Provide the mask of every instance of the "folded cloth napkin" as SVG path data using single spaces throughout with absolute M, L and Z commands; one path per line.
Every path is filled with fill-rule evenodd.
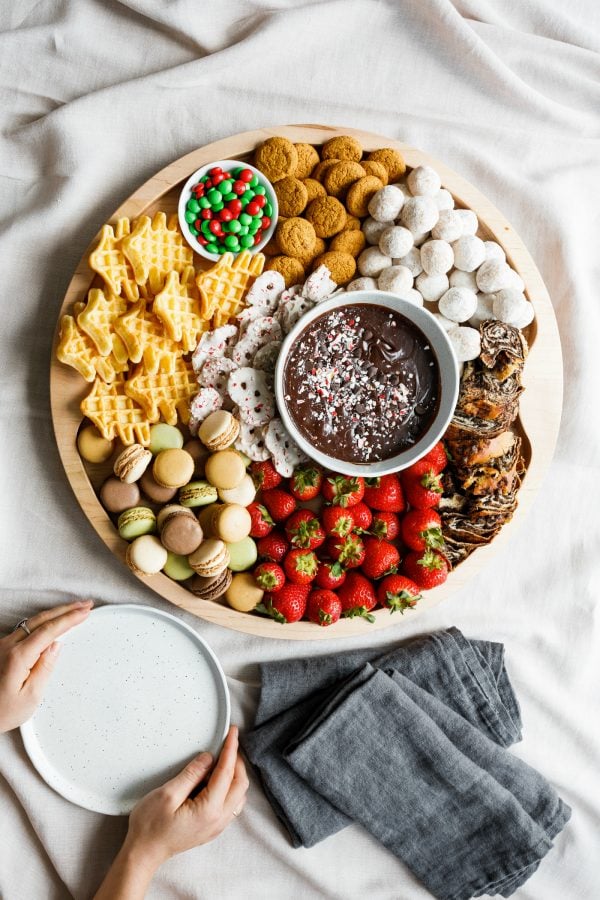
M 468 640 L 456 628 L 414 640 L 372 660 L 366 650 L 320 658 L 263 664 L 261 696 L 254 729 L 242 738 L 245 753 L 259 772 L 268 797 L 295 845 L 309 847 L 356 820 L 399 857 L 436 897 L 453 900 L 488 894 L 511 895 L 536 869 L 571 812 L 541 775 L 504 749 L 521 738 L 520 711 L 505 669 L 502 644 Z

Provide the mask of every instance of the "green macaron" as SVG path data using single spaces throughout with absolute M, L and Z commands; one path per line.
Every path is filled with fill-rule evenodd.
M 190 566 L 187 560 L 187 557 L 176 554 L 169 551 L 167 561 L 163 567 L 163 571 L 167 576 L 176 581 L 183 581 L 194 575 L 194 571 Z
M 192 481 L 180 489 L 179 494 L 179 501 L 182 506 L 190 508 L 203 506 L 214 503 L 218 500 L 218 496 L 217 489 L 206 481 L 201 480 Z
M 163 423 L 160 423 L 150 426 L 150 442 L 148 448 L 154 456 L 163 450 L 172 449 L 180 449 L 183 447 L 184 439 L 182 432 L 174 426 Z
M 118 519 L 118 527 L 119 535 L 127 541 L 131 541 L 140 536 L 156 532 L 156 517 L 153 511 L 146 507 L 133 507 L 122 512 Z
M 252 567 L 256 562 L 258 553 L 256 543 L 252 538 L 248 536 L 237 542 L 226 544 L 230 557 L 229 567 L 232 571 L 237 572 L 244 571 Z

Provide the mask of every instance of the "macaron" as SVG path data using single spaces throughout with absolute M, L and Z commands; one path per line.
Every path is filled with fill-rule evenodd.
M 173 512 L 161 521 L 160 538 L 163 545 L 168 550 L 175 554 L 187 556 L 199 547 L 203 539 L 202 528 L 193 513 L 187 510 L 185 515 L 177 512 Z
M 144 535 L 135 539 L 128 547 L 126 555 L 126 562 L 130 569 L 138 576 L 146 576 L 158 574 L 167 562 L 168 556 L 167 550 L 163 547 L 158 538 L 152 535 Z
M 246 474 L 246 468 L 243 460 L 239 454 L 234 450 L 229 449 L 216 452 L 208 458 L 205 464 L 205 476 L 208 481 L 218 489 L 231 489 L 240 485 Z
M 258 555 L 256 543 L 251 537 L 247 536 L 240 541 L 226 544 L 230 559 L 229 563 L 229 567 L 232 571 L 237 572 L 245 571 L 255 564 Z
M 226 545 L 223 541 L 216 539 L 207 539 L 188 557 L 188 562 L 197 574 L 206 577 L 216 576 L 224 571 L 227 567 L 229 563 L 229 553 Z
M 174 426 L 164 423 L 158 423 L 150 426 L 150 441 L 148 448 L 154 456 L 160 452 L 167 449 L 179 449 L 183 447 L 184 439 L 182 432 Z
M 179 555 L 168 551 L 168 556 L 167 561 L 163 567 L 162 571 L 173 580 L 178 581 L 183 581 L 195 575 L 185 556 Z
M 175 488 L 181 488 L 191 480 L 194 470 L 194 461 L 191 455 L 182 449 L 174 448 L 159 452 L 154 460 L 153 469 L 153 475 L 156 482 L 162 487 Z
M 114 464 L 114 474 L 122 481 L 126 483 L 133 483 L 139 480 L 153 458 L 151 452 L 139 444 L 132 444 L 124 449 L 117 457 Z
M 157 524 L 155 515 L 153 511 L 146 507 L 135 507 L 124 511 L 120 514 L 117 525 L 119 534 L 122 538 L 128 541 L 132 541 L 140 536 L 150 534 L 156 531 Z
M 211 531 L 219 538 L 227 543 L 235 543 L 240 541 L 249 535 L 252 526 L 252 522 L 250 514 L 246 508 L 237 504 L 225 504 L 215 508 L 211 522 Z
M 157 514 L 157 527 L 159 532 L 160 532 L 166 519 L 170 516 L 174 514 L 190 515 L 194 515 L 191 511 L 177 504 L 168 504 L 160 509 Z
M 198 433 L 198 437 L 209 450 L 215 451 L 222 450 L 231 446 L 238 436 L 240 429 L 239 421 L 229 412 L 225 410 L 218 410 L 211 413 L 204 419 L 199 428 Z
M 95 426 L 89 425 L 80 430 L 77 439 L 77 445 L 80 456 L 89 463 L 96 464 L 102 463 L 109 459 L 114 451 L 115 441 L 104 438 Z
M 179 501 L 182 506 L 193 508 L 208 505 L 216 502 L 218 498 L 217 489 L 206 481 L 202 480 L 192 481 L 180 489 L 179 494 Z
M 226 503 L 235 503 L 245 507 L 254 501 L 256 494 L 256 488 L 250 475 L 246 474 L 238 486 L 231 489 L 219 489 L 218 495 L 221 500 Z
M 195 463 L 194 475 L 197 477 L 204 477 L 204 472 L 205 462 L 211 452 L 197 439 L 192 439 L 183 444 L 183 449 L 191 455 Z
M 154 478 L 151 467 L 143 473 L 139 483 L 141 489 L 147 498 L 154 503 L 168 503 L 177 494 L 177 488 L 167 488 L 157 484 Z
M 262 600 L 265 592 L 259 587 L 251 573 L 244 572 L 233 575 L 232 580 L 225 593 L 225 598 L 227 602 L 232 608 L 242 612 L 251 612 Z
M 195 595 L 201 599 L 214 601 L 221 597 L 227 590 L 231 583 L 233 576 L 230 570 L 227 567 L 223 572 L 216 576 L 210 577 L 204 577 L 196 574 L 190 583 L 189 588 Z
M 205 538 L 214 537 L 212 529 L 212 521 L 215 510 L 221 504 L 212 504 L 212 505 L 201 508 L 198 514 L 198 520 L 203 530 Z
M 140 491 L 138 485 L 134 483 L 128 484 L 122 482 L 114 476 L 110 476 L 103 484 L 100 489 L 100 499 L 103 506 L 109 513 L 117 514 L 138 505 L 140 501 Z

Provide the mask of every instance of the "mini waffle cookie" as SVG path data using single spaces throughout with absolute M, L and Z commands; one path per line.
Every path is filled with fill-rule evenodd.
M 232 253 L 224 253 L 214 267 L 197 276 L 196 283 L 200 293 L 202 318 L 207 320 L 212 319 L 212 327 L 217 328 L 225 324 L 235 317 L 243 307 L 245 291 L 263 270 L 265 258 L 260 252 L 252 256 L 249 251 L 244 250 L 234 258 Z
M 100 377 L 96 379 L 90 392 L 81 404 L 81 411 L 98 429 L 107 440 L 111 440 L 118 436 L 123 443 L 129 445 L 136 442 L 146 446 L 150 443 L 150 424 L 143 408 L 125 393 L 126 382 L 123 375 L 118 375 L 111 384 L 107 384 Z
M 194 371 L 190 363 L 179 357 L 170 371 L 148 372 L 143 362 L 139 364 L 124 386 L 125 393 L 145 410 L 147 421 L 154 423 L 159 421 L 161 413 L 167 424 L 177 425 L 178 413 L 183 420 L 187 420 L 190 400 L 197 392 L 198 387 Z
M 130 263 L 138 286 L 149 283 L 151 291 L 156 294 L 163 289 L 166 277 L 171 270 L 180 273 L 193 264 L 193 252 L 186 244 L 177 226 L 177 216 L 171 217 L 168 222 L 164 212 L 157 212 L 152 220 L 147 216 L 140 216 L 132 232 L 121 240 L 121 248 L 124 255 Z
M 57 349 L 57 358 L 63 363 L 76 369 L 86 381 L 93 382 L 98 374 L 106 382 L 112 382 L 117 376 L 128 368 L 128 361 L 120 362 L 112 352 L 106 357 L 100 356 L 94 344 L 88 336 L 80 330 L 74 318 L 69 315 L 64 315 L 61 321 L 60 337 Z
M 183 347 L 168 336 L 161 321 L 148 310 L 148 301 L 142 299 L 130 306 L 126 312 L 115 321 L 114 325 L 115 331 L 125 344 L 130 362 L 139 363 L 143 359 L 146 369 L 150 374 L 154 374 L 160 370 L 164 371 L 174 368 L 176 359 L 183 354 Z
M 139 298 L 139 290 L 130 263 L 124 255 L 121 248 L 121 240 L 130 233 L 130 220 L 122 217 L 117 223 L 115 227 L 104 225 L 98 245 L 89 257 L 90 268 L 98 274 L 115 294 L 124 296 L 127 300 L 133 302 Z
M 171 339 L 181 344 L 185 354 L 196 348 L 200 334 L 209 329 L 209 322 L 201 317 L 200 303 L 196 286 L 194 281 L 195 271 L 193 267 L 189 265 L 180 275 L 175 271 L 170 272 L 166 280 L 164 289 L 156 296 L 152 309 L 164 325 Z
M 120 362 L 127 362 L 128 358 L 127 348 L 114 331 L 114 322 L 126 310 L 126 301 L 109 290 L 91 289 L 88 293 L 87 302 L 82 310 L 77 316 L 77 323 L 80 329 L 89 336 L 102 356 L 108 356 L 114 349 L 115 355 Z

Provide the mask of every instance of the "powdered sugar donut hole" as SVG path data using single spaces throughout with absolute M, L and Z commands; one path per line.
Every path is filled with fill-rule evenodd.
M 375 193 L 369 202 L 368 209 L 370 216 L 378 222 L 389 222 L 395 220 L 398 216 L 405 202 L 404 194 L 393 185 L 386 185 Z
M 427 196 L 412 197 L 405 201 L 400 214 L 401 223 L 415 235 L 420 235 L 428 233 L 434 227 L 438 220 L 439 216 L 439 211 L 437 206 L 432 198 Z
M 475 292 L 478 291 L 475 271 L 471 272 L 466 272 L 459 269 L 454 269 L 449 276 L 450 287 L 465 287 Z
M 490 293 L 505 289 L 510 286 L 510 268 L 505 261 L 497 259 L 491 259 L 483 262 L 477 271 L 476 278 L 478 289 L 485 293 Z
M 439 275 L 429 275 L 424 272 L 416 278 L 416 288 L 422 294 L 423 298 L 426 302 L 436 302 L 449 289 L 449 281 L 447 275 L 443 274 Z
M 397 225 L 393 225 L 385 229 L 380 236 L 379 247 L 382 253 L 393 258 L 402 258 L 410 251 L 414 243 L 413 235 L 407 228 Z
M 469 320 L 469 324 L 473 327 L 478 328 L 483 321 L 496 318 L 493 311 L 493 304 L 496 294 L 487 294 L 479 293 L 476 295 L 477 301 L 477 305 L 475 311 Z
M 358 258 L 357 265 L 359 271 L 362 276 L 377 278 L 384 269 L 392 265 L 392 259 L 387 255 L 382 253 L 378 247 L 372 246 L 362 251 Z
M 378 244 L 382 233 L 389 227 L 394 225 L 394 221 L 383 222 L 379 222 L 371 217 L 369 217 L 363 222 L 362 229 L 363 233 L 368 244 L 374 245 Z
M 445 274 L 452 268 L 454 260 L 454 255 L 451 245 L 445 241 L 441 240 L 431 240 L 424 242 L 420 250 L 421 258 L 421 264 L 425 272 L 429 275 L 440 275 Z
M 473 328 L 466 326 L 458 326 L 448 331 L 448 336 L 458 359 L 459 363 L 465 362 L 475 359 L 479 356 L 481 349 L 481 340 L 479 331 Z
M 477 215 L 472 210 L 462 209 L 456 210 L 462 223 L 462 231 L 463 235 L 475 235 L 479 226 Z
M 350 282 L 346 287 L 346 292 L 369 290 L 376 290 L 378 287 L 376 279 L 371 277 L 360 277 Z
M 409 269 L 401 265 L 393 265 L 383 270 L 378 280 L 378 286 L 380 290 L 391 292 L 403 297 L 413 287 L 413 277 Z
M 421 263 L 421 253 L 420 249 L 416 247 L 412 247 L 408 253 L 401 258 L 394 258 L 392 263 L 402 265 L 408 268 L 413 276 L 415 278 L 423 272 L 423 267 Z
M 477 305 L 477 298 L 475 293 L 467 288 L 453 287 L 444 293 L 439 301 L 439 311 L 447 318 L 455 322 L 460 323 L 468 321 L 476 311 Z
M 494 317 L 507 324 L 519 327 L 526 327 L 517 323 L 523 321 L 528 325 L 533 319 L 533 305 L 527 301 L 523 293 L 510 289 L 502 289 L 495 294 L 492 303 Z
M 462 227 L 462 221 L 456 210 L 452 209 L 445 209 L 440 211 L 440 213 L 438 221 L 432 230 L 432 237 L 435 239 L 444 240 L 452 243 L 462 236 L 463 232 Z
M 442 188 L 433 198 L 440 211 L 443 210 L 453 209 L 454 205 L 454 199 L 450 193 L 450 192 Z
M 454 253 L 454 264 L 456 268 L 467 272 L 471 272 L 479 268 L 485 259 L 485 247 L 483 241 L 474 235 L 469 234 L 461 237 L 451 245 Z
M 408 175 L 406 179 L 407 184 L 410 191 L 413 196 L 421 195 L 433 197 L 441 190 L 441 179 L 437 172 L 430 166 L 425 165 L 415 167 Z

